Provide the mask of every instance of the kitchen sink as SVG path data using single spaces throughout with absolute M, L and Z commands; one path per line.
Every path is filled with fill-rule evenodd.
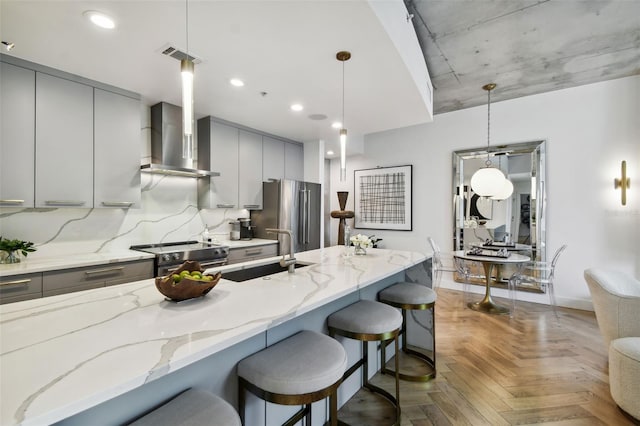
M 282 267 L 278 262 L 273 264 L 261 265 L 245 269 L 222 273 L 222 279 L 224 279 L 236 282 L 241 282 L 252 279 L 261 277 L 265 277 L 265 279 L 269 279 L 268 275 L 287 271 L 288 267 Z M 296 263 L 295 266 L 296 269 L 309 266 L 309 264 L 304 264 Z

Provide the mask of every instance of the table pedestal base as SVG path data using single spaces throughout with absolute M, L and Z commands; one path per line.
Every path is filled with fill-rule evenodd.
M 511 311 L 506 307 L 495 304 L 492 300 L 487 301 L 483 300 L 483 301 L 472 303 L 474 302 L 469 302 L 467 305 L 470 309 L 486 313 L 498 315 L 508 315 Z

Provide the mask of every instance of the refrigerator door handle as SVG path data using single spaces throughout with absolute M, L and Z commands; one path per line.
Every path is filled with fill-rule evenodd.
M 305 231 L 304 236 L 305 240 L 304 243 L 309 245 L 310 241 L 310 228 L 311 230 L 310 215 L 311 210 L 310 207 L 310 190 L 304 190 L 305 196 L 305 215 L 304 219 L 305 225 Z
M 299 192 L 299 233 L 298 242 L 301 244 L 309 244 L 310 235 L 309 237 L 310 230 L 310 217 L 309 200 L 310 192 L 309 190 L 301 189 Z

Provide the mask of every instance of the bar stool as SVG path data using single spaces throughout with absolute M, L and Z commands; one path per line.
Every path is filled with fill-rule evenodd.
M 199 389 L 190 389 L 175 397 L 168 402 L 130 424 L 130 426 L 241 426 L 241 421 L 235 409 L 227 402 L 221 398 L 209 392 Z
M 396 413 L 395 425 L 400 425 L 399 384 L 399 375 L 395 374 L 395 397 L 383 389 L 370 383 L 368 379 L 368 341 L 381 341 L 383 348 L 388 340 L 394 340 L 396 352 L 399 350 L 397 337 L 402 323 L 402 317 L 396 309 L 376 301 L 362 300 L 330 315 L 327 320 L 329 332 L 332 337 L 338 335 L 362 341 L 362 358 L 358 361 L 345 372 L 342 381 L 344 381 L 360 367 L 363 366 L 363 387 L 382 396 L 388 400 L 395 409 Z M 398 357 L 396 357 L 396 371 L 398 371 Z M 380 364 L 385 365 L 384 357 Z
M 337 390 L 347 365 L 347 356 L 343 347 L 333 339 L 323 334 L 311 331 L 302 331 L 240 361 L 237 368 L 239 379 L 239 412 L 244 425 L 245 390 L 249 391 L 265 401 L 283 405 L 305 405 L 287 421 L 283 425 L 292 426 L 305 417 L 307 426 L 311 426 L 311 403 L 330 396 L 330 425 L 337 426 Z
M 379 292 L 378 297 L 379 301 L 402 310 L 402 327 L 399 334 L 403 336 L 402 341 L 402 351 L 421 360 L 430 367 L 430 372 L 423 375 L 412 375 L 399 373 L 399 377 L 404 380 L 420 382 L 426 382 L 436 377 L 436 352 L 435 329 L 435 312 L 436 292 L 430 288 L 420 284 L 408 282 L 399 282 Z M 425 354 L 407 347 L 407 331 L 406 327 L 408 310 L 431 310 L 431 316 L 433 328 L 432 335 L 433 359 Z M 386 364 L 383 364 L 382 373 L 391 374 L 395 374 L 395 371 L 386 368 Z M 384 357 L 386 344 L 382 344 L 382 353 Z M 396 372 L 398 367 L 396 363 Z

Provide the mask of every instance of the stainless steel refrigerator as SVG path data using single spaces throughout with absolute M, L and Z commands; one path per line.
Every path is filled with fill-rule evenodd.
M 270 182 L 263 182 L 263 210 L 251 210 L 251 217 L 255 238 L 279 239 L 279 255 L 287 254 L 289 250 L 288 236 L 281 234 L 268 234 L 264 229 L 269 228 L 290 229 L 294 236 L 294 251 L 297 252 L 320 248 L 321 208 L 321 184 L 289 180 L 279 180 Z

